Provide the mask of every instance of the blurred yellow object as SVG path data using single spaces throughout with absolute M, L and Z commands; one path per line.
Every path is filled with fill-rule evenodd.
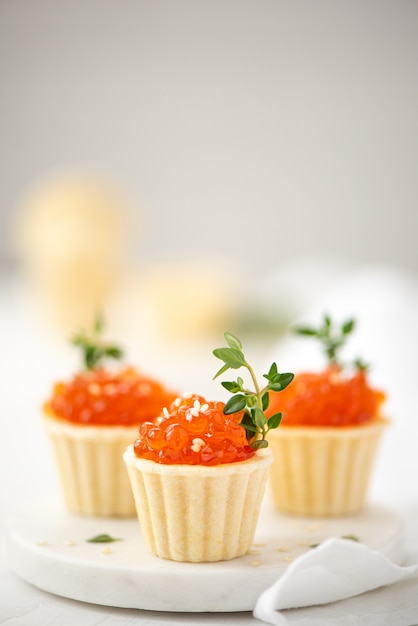
M 147 307 L 150 319 L 158 332 L 168 339 L 194 339 L 223 331 L 230 322 L 235 313 L 237 298 L 235 286 L 227 267 L 219 262 L 195 259 L 189 262 L 162 262 L 149 267 L 144 274 L 141 285 L 143 305 Z
M 18 252 L 22 268 L 32 285 L 35 295 L 41 298 L 43 305 L 65 329 L 89 326 L 98 309 L 104 309 L 127 263 L 127 253 L 130 248 L 128 239 L 130 207 L 121 193 L 105 180 L 95 176 L 81 173 L 63 175 L 48 179 L 28 191 L 23 199 L 17 216 L 16 231 Z

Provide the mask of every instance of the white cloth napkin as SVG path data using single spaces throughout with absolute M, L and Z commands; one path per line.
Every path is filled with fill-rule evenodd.
M 254 617 L 266 623 L 278 626 L 287 626 L 296 624 L 302 626 L 321 626 L 328 624 L 335 626 L 349 626 L 357 624 L 360 617 L 362 626 L 416 626 L 418 622 L 418 565 L 403 567 L 396 565 L 379 552 L 370 549 L 363 544 L 339 538 L 330 538 L 319 546 L 296 559 L 273 585 L 262 593 L 258 600 L 253 613 Z M 306 610 L 300 607 L 311 607 Z

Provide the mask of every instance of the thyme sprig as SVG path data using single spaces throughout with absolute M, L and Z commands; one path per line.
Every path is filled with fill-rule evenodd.
M 267 418 L 265 412 L 269 405 L 269 393 L 282 391 L 290 384 L 294 377 L 294 373 L 279 373 L 276 363 L 272 364 L 267 374 L 262 375 L 269 382 L 263 387 L 258 381 L 253 368 L 247 361 L 242 350 L 242 343 L 238 338 L 229 332 L 225 332 L 224 337 L 228 347 L 217 348 L 213 352 L 214 356 L 225 363 L 215 375 L 214 379 L 230 369 L 239 369 L 243 367 L 247 369 L 250 375 L 254 389 L 249 389 L 245 386 L 243 378 L 239 377 L 233 381 L 225 381 L 221 383 L 223 387 L 233 394 L 224 406 L 224 413 L 228 415 L 241 411 L 245 411 L 240 424 L 245 427 L 250 444 L 255 449 L 263 448 L 269 446 L 266 436 L 269 431 L 279 426 L 282 418 L 282 413 L 278 412 Z
M 74 335 L 71 339 L 71 343 L 75 346 L 81 348 L 84 367 L 88 370 L 92 370 L 101 365 L 105 359 L 110 358 L 110 359 L 119 360 L 124 356 L 123 350 L 117 345 L 113 343 L 105 342 L 101 339 L 104 328 L 104 318 L 102 314 L 98 313 L 95 319 L 91 333 L 81 332 Z
M 306 326 L 295 327 L 294 332 L 301 335 L 314 337 L 318 339 L 321 345 L 327 359 L 329 365 L 332 365 L 342 369 L 349 364 L 343 362 L 340 356 L 341 350 L 346 343 L 348 336 L 354 331 L 356 322 L 353 318 L 348 319 L 338 326 L 332 321 L 329 315 L 324 314 L 322 325 L 317 328 Z M 359 370 L 366 370 L 369 366 L 358 358 L 353 361 L 354 367 Z

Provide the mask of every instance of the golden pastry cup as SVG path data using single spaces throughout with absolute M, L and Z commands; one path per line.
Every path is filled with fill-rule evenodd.
M 132 445 L 127 448 L 123 456 L 128 472 L 136 504 L 138 518 L 144 539 L 150 551 L 159 557 L 176 561 L 199 562 L 228 560 L 244 555 L 251 548 L 270 467 L 273 457 L 269 449 L 260 450 L 250 460 L 214 466 L 192 465 L 167 465 L 136 457 Z
M 123 451 L 138 436 L 138 426 L 92 426 L 75 424 L 44 414 L 43 421 L 51 441 L 65 504 L 68 511 L 75 513 L 96 516 L 135 517 L 135 505 L 125 466 L 122 460 Z
M 273 501 L 277 509 L 288 513 L 313 516 L 333 516 L 351 514 L 360 511 L 365 504 L 368 486 L 379 441 L 389 420 L 378 418 L 369 423 L 351 427 L 312 427 L 282 426 L 269 432 L 269 445 L 274 455 L 274 461 L 271 467 L 270 480 Z

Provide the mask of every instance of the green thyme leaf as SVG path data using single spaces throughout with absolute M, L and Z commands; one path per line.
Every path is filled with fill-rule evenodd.
M 278 382 L 281 384 L 281 388 L 282 390 L 286 388 L 293 380 L 294 378 L 294 374 L 289 372 L 285 373 L 279 374 Z
M 294 330 L 299 334 L 309 336 L 316 336 L 318 335 L 318 331 L 312 328 L 304 327 L 299 327 Z
M 108 534 L 100 534 L 86 540 L 87 542 L 94 543 L 108 543 L 123 540 L 120 538 L 115 538 L 111 536 Z
M 218 358 L 223 361 L 228 368 L 237 369 L 241 367 L 246 365 L 244 356 L 242 352 L 236 349 L 232 348 L 220 348 L 213 351 L 213 354 Z
M 368 370 L 369 366 L 369 365 L 364 362 L 360 359 L 355 359 L 354 364 L 357 369 L 361 371 L 365 371 Z
M 252 409 L 257 406 L 257 398 L 252 394 L 248 394 L 247 392 L 246 399 L 246 404 L 248 408 Z
M 269 370 L 268 374 L 264 374 L 263 376 L 267 379 L 271 381 L 273 381 L 275 377 L 278 373 L 277 364 L 274 362 L 273 362 Z
M 267 422 L 268 428 L 269 430 L 277 428 L 280 425 L 282 417 L 282 413 L 280 412 L 276 413 L 269 418 Z
M 262 410 L 265 412 L 269 405 L 269 398 L 270 400 L 269 394 L 270 393 L 266 392 L 262 395 Z
M 225 365 L 215 374 L 214 379 L 215 379 L 220 375 L 224 373 L 226 371 L 230 369 L 231 368 L 227 365 Z
M 360 540 L 356 535 L 352 534 L 342 535 L 343 540 L 344 539 L 351 540 L 357 542 L 361 541 Z
M 224 336 L 226 341 L 226 342 L 230 348 L 240 351 L 242 351 L 242 344 L 240 340 L 235 336 L 229 332 L 225 332 Z
M 225 405 L 224 409 L 224 413 L 227 415 L 232 414 L 238 412 L 242 410 L 246 407 L 246 399 L 244 395 L 240 394 L 236 394 L 228 400 L 228 401 Z
M 263 429 L 267 422 L 267 419 L 262 409 L 255 407 L 253 410 L 253 418 L 255 425 L 261 429 Z
M 345 335 L 350 334 L 354 329 L 355 325 L 355 321 L 354 319 L 350 319 L 343 323 L 341 330 L 344 336 Z
M 232 393 L 236 393 L 242 389 L 241 385 L 238 383 L 234 381 L 230 382 L 225 381 L 221 383 L 223 387 Z
M 116 346 L 105 346 L 103 351 L 103 355 L 106 356 L 113 358 L 117 360 L 122 358 L 124 353 L 123 354 L 123 350 L 120 347 Z
M 240 423 L 243 426 L 251 433 L 251 438 L 253 434 L 258 432 L 258 428 L 254 425 L 253 419 L 249 412 L 245 412 L 243 418 Z
M 268 441 L 265 439 L 259 439 L 252 442 L 251 446 L 256 450 L 268 447 Z

